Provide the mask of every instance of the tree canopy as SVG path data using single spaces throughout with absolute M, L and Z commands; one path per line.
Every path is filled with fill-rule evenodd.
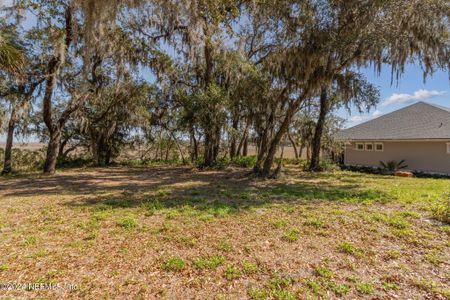
M 379 73 L 382 67 L 391 67 L 393 80 L 398 79 L 410 63 L 420 64 L 425 78 L 437 70 L 450 70 L 449 2 L 444 0 L 382 0 L 372 1 L 350 0 L 282 0 L 260 1 L 232 0 L 117 0 L 113 1 L 95 0 L 16 0 L 2 11 L 0 42 L 0 75 L 3 99 L 8 100 L 8 137 L 11 148 L 15 126 L 23 124 L 47 144 L 44 173 L 54 173 L 59 162 L 67 159 L 68 150 L 81 148 L 93 164 L 107 165 L 122 153 L 139 147 L 146 156 L 151 148 L 156 159 L 179 157 L 186 163 L 186 156 L 203 168 L 215 166 L 223 158 L 247 155 L 249 144 L 256 147 L 254 174 L 265 177 L 272 176 L 275 157 L 279 148 L 289 140 L 296 150 L 307 148 L 311 171 L 320 169 L 320 153 L 336 151 L 331 135 L 342 125 L 332 113 L 340 107 L 354 107 L 367 111 L 379 102 L 379 90 L 361 75 L 361 68 L 372 67 Z M 25 105 L 31 108 L 30 113 L 17 115 L 18 108 Z

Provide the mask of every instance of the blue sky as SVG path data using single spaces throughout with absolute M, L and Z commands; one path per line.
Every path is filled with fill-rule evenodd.
M 417 102 L 422 101 L 450 107 L 450 84 L 448 72 L 439 71 L 428 77 L 424 83 L 423 78 L 423 71 L 417 66 L 413 65 L 409 65 L 397 83 L 396 80 L 391 84 L 391 74 L 389 66 L 384 66 L 379 76 L 374 72 L 373 68 L 364 69 L 362 71 L 370 82 L 379 87 L 381 98 L 380 104 L 368 113 L 361 114 L 354 109 L 350 115 L 346 110 L 342 109 L 337 114 L 347 120 L 344 127 L 351 127 L 374 118 Z
M 391 84 L 391 73 L 390 66 L 385 65 L 382 69 L 381 74 L 376 74 L 373 68 L 369 68 L 361 70 L 366 76 L 369 82 L 379 87 L 381 96 L 380 104 L 369 112 L 361 114 L 354 108 L 350 114 L 344 109 L 339 110 L 337 114 L 346 120 L 344 127 L 351 127 L 374 118 L 404 107 L 418 101 L 423 101 L 440 105 L 450 107 L 450 85 L 449 74 L 446 72 L 439 71 L 428 77 L 424 83 L 422 70 L 416 65 L 408 65 L 398 82 L 395 80 Z M 0 1 L 0 7 L 11 2 L 10 0 Z M 4 142 L 5 136 L 0 133 L 0 142 Z M 27 19 L 26 24 L 31 21 Z M 25 138 L 25 140 L 30 140 L 30 138 Z
M 338 115 L 346 119 L 345 127 L 350 127 L 372 119 L 419 101 L 423 101 L 440 105 L 450 107 L 450 83 L 448 73 L 440 71 L 435 73 L 424 82 L 422 70 L 418 67 L 413 65 L 409 65 L 398 82 L 394 81 L 391 85 L 391 75 L 389 66 L 385 66 L 379 76 L 370 68 L 362 71 L 366 76 L 369 81 L 380 88 L 381 100 L 379 105 L 368 113 L 361 114 L 354 109 L 350 115 L 346 110 L 342 109 L 338 111 Z M 33 137 L 29 137 L 22 140 L 32 142 L 36 141 Z M 0 134 L 0 142 L 5 142 L 5 136 Z

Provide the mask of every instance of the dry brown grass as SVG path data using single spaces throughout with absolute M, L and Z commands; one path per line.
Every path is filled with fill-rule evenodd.
M 430 204 L 444 200 L 450 194 L 450 180 L 395 178 L 343 172 L 309 175 L 290 166 L 283 181 L 250 180 L 246 175 L 247 170 L 235 170 L 198 172 L 187 167 L 164 168 L 135 169 L 115 168 L 68 170 L 51 177 L 33 175 L 0 180 L 0 283 L 58 283 L 60 288 L 36 290 L 0 290 L 0 297 L 17 298 L 149 299 L 156 298 L 179 299 L 266 299 L 327 298 L 444 299 L 449 297 L 449 227 L 431 219 Z M 77 286 L 73 290 L 63 284 Z

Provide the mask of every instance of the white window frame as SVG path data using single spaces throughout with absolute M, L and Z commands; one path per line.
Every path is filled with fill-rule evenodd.
M 384 150 L 384 143 L 374 143 L 374 151 L 379 152 L 383 152 Z M 377 146 L 380 145 L 381 145 L 381 150 L 377 150 Z
M 369 151 L 370 152 L 374 151 L 374 144 L 372 143 L 365 143 L 365 149 L 364 147 L 365 151 Z M 367 146 L 368 146 L 371 145 L 372 147 L 372 149 L 368 149 Z
M 355 142 L 355 150 L 358 151 L 363 151 L 365 150 L 365 146 L 364 143 L 357 142 L 356 144 Z M 362 145 L 362 149 L 357 148 L 359 147 L 357 146 Z
M 446 146 L 447 154 L 450 154 L 450 143 L 447 143 Z

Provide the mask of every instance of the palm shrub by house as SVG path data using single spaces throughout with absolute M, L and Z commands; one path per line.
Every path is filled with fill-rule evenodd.
M 408 167 L 405 163 L 405 160 L 395 161 L 396 160 L 392 160 L 390 161 L 385 161 L 387 162 L 380 161 L 380 165 L 382 170 L 386 172 L 395 172 L 399 170 L 404 169 Z

